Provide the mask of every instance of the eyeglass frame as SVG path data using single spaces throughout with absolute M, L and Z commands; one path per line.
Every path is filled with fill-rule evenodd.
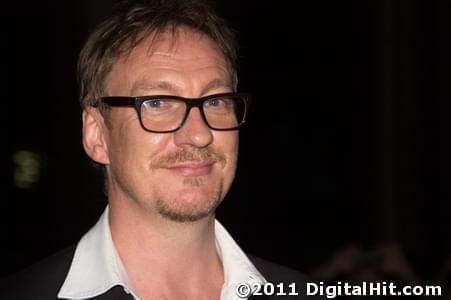
M 143 129 L 149 132 L 156 133 L 172 133 L 177 131 L 183 127 L 187 119 L 192 108 L 196 106 L 199 110 L 202 118 L 207 127 L 213 130 L 220 131 L 230 131 L 239 129 L 245 123 L 252 97 L 249 93 L 219 93 L 197 98 L 188 98 L 172 95 L 154 95 L 130 97 L 128 96 L 108 96 L 99 98 L 97 104 L 93 107 L 99 107 L 101 103 L 111 107 L 134 107 L 136 112 L 137 112 L 140 124 Z M 157 131 L 146 128 L 143 123 L 141 113 L 142 104 L 146 101 L 151 100 L 162 100 L 165 99 L 169 99 L 182 101 L 186 106 L 185 114 L 177 128 L 165 131 Z M 241 98 L 245 104 L 242 121 L 236 127 L 221 129 L 212 127 L 207 120 L 203 107 L 204 102 L 213 99 L 222 97 L 228 97 Z

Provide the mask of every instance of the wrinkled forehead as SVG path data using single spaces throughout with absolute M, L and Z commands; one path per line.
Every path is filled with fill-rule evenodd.
M 224 54 L 216 42 L 215 42 L 205 34 L 185 26 L 174 28 L 169 28 L 159 31 L 150 33 L 144 32 L 137 39 L 138 43 L 118 57 L 117 63 L 126 62 L 130 56 L 134 55 L 151 57 L 156 54 L 176 57 L 181 60 L 186 59 L 191 59 L 196 56 L 196 51 L 199 50 L 199 45 L 203 45 L 203 48 L 208 48 L 209 57 L 215 59 L 222 64 L 226 65 L 230 72 L 233 73 L 231 66 Z M 206 53 L 202 51 L 199 54 L 199 59 Z M 190 49 L 193 51 L 186 51 Z
M 140 42 L 129 52 L 121 56 L 112 67 L 108 81 L 114 86 L 128 87 L 130 90 L 140 82 L 145 82 L 148 86 L 152 80 L 159 79 L 163 76 L 169 74 L 189 74 L 194 78 L 198 78 L 203 75 L 208 77 L 207 80 L 214 80 L 216 86 L 219 82 L 229 90 L 234 90 L 234 76 L 222 52 L 214 41 L 205 35 L 187 28 L 181 28 L 176 31 L 165 31 L 158 34 L 152 34 L 141 38 Z

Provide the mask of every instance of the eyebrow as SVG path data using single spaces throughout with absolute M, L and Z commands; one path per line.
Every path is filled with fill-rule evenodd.
M 131 90 L 132 94 L 136 94 L 137 91 L 143 91 L 162 90 L 167 91 L 171 93 L 176 93 L 177 89 L 175 85 L 168 81 L 141 81 L 143 82 L 138 82 L 134 84 Z
M 168 92 L 172 94 L 177 94 L 177 91 L 179 91 L 179 88 L 171 82 L 162 80 L 164 81 L 158 81 L 150 82 L 148 81 L 138 82 L 133 86 L 132 90 L 132 95 L 136 94 L 139 91 L 145 91 L 162 90 Z M 216 78 L 211 81 L 202 89 L 201 94 L 202 96 L 215 89 L 222 88 L 232 89 L 231 84 L 229 80 L 219 79 L 221 78 Z
M 228 80 L 220 79 L 218 78 L 211 81 L 206 85 L 202 91 L 202 95 L 205 95 L 209 92 L 215 89 L 222 88 L 232 89 L 232 86 L 230 81 Z

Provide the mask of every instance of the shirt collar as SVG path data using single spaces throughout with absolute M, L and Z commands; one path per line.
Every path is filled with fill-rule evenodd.
M 241 299 L 243 298 L 236 295 L 236 288 L 238 284 L 245 283 L 253 287 L 256 282 L 261 284 L 266 282 L 265 278 L 260 273 L 226 230 L 220 223 L 220 222 L 216 220 L 215 225 L 216 247 L 223 264 L 224 276 L 224 284 L 221 293 L 221 299 Z
M 106 292 L 113 287 L 118 285 L 122 286 L 127 293 L 132 293 L 135 298 L 139 299 L 133 291 L 126 272 L 114 245 L 112 239 L 108 220 L 109 210 L 108 205 L 97 223 L 84 235 L 77 245 L 70 269 L 62 286 L 58 294 L 58 299 L 79 299 L 92 298 L 100 295 Z M 221 293 L 221 299 L 239 299 L 235 293 L 236 284 L 245 282 L 251 285 L 257 282 L 262 283 L 266 281 L 222 225 L 216 219 L 215 224 L 216 247 L 223 264 L 224 276 L 224 284 Z
M 67 299 L 82 299 L 94 297 L 104 293 L 117 284 L 128 288 L 130 285 L 124 268 L 117 253 L 112 240 L 111 235 L 108 218 L 109 207 L 107 206 L 104 212 L 98 221 L 82 238 L 77 245 L 69 271 L 65 280 L 58 294 L 58 298 Z

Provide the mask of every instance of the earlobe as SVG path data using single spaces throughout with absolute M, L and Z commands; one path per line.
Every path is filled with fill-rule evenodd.
M 109 163 L 108 149 L 105 137 L 106 131 L 104 119 L 100 112 L 96 108 L 92 107 L 87 107 L 83 112 L 83 146 L 85 151 L 90 158 L 99 164 L 108 165 Z

